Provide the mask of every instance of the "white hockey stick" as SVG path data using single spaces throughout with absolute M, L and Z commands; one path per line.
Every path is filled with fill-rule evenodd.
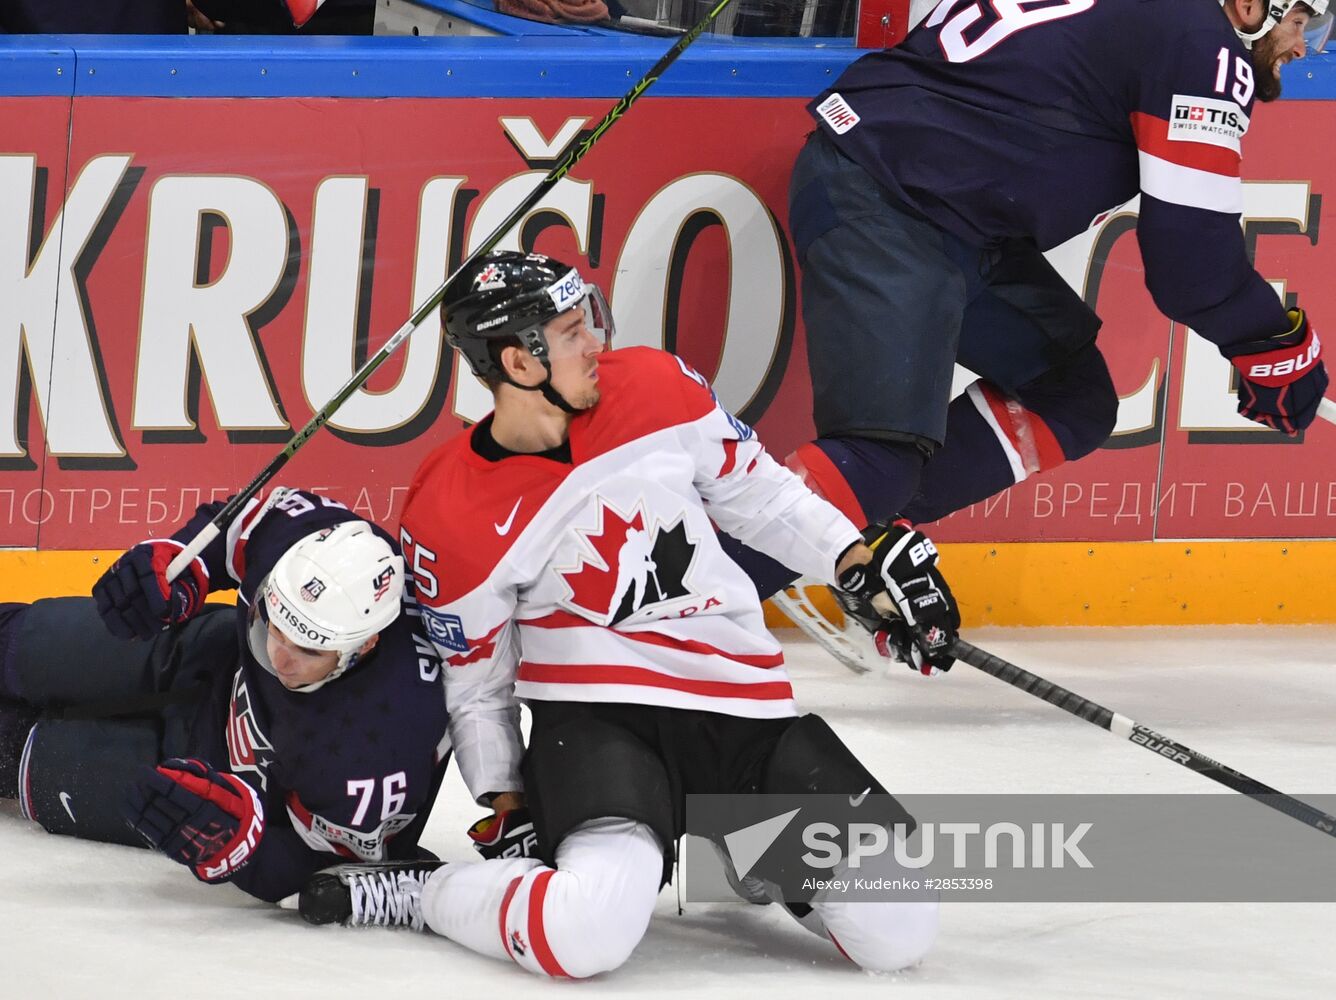
M 1336 424 L 1336 401 L 1325 397 L 1318 406 L 1318 416 L 1331 423 Z

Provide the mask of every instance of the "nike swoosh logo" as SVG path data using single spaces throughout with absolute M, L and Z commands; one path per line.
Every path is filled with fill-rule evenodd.
M 70 805 L 71 797 L 67 792 L 63 791 L 59 793 L 59 799 L 63 807 L 69 816 L 72 822 L 76 822 L 74 814 Z
M 498 536 L 505 536 L 510 530 L 514 522 L 517 513 L 522 502 L 522 496 L 516 503 L 507 519 L 503 522 L 493 524 Z
M 870 792 L 870 787 L 863 790 L 863 792 L 856 796 L 850 796 L 849 801 L 850 805 L 855 808 L 859 807 Z

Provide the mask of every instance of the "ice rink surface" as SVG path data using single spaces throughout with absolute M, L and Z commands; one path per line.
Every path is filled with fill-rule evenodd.
M 151 998 L 510 998 L 558 995 L 727 998 L 889 997 L 938 998 L 1017 997 L 1274 998 L 1336 994 L 1336 904 L 944 904 L 938 946 L 923 965 L 904 974 L 876 976 L 860 972 L 773 906 L 689 905 L 679 917 L 673 887 L 664 890 L 647 936 L 632 959 L 614 974 L 579 984 L 541 981 L 515 967 L 478 957 L 438 937 L 399 931 L 308 928 L 295 914 L 250 901 L 236 890 L 205 887 L 160 855 L 46 835 L 0 803 L 0 998 Z M 980 646 L 1294 796 L 1336 793 L 1336 628 L 1235 628 L 974 630 L 965 636 Z M 888 676 L 854 676 L 794 633 L 783 633 L 801 707 L 823 714 L 892 792 L 1224 792 L 1223 787 L 1089 725 L 965 665 L 932 680 L 899 668 Z M 464 830 L 479 814 L 452 771 L 423 842 L 449 860 L 471 857 Z M 1313 877 L 1336 880 L 1336 839 L 1331 867 Z

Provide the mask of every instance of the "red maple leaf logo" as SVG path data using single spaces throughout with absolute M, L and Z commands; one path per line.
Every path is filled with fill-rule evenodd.
M 606 622 L 614 610 L 612 606 L 619 577 L 618 568 L 618 555 L 631 531 L 645 532 L 644 517 L 637 508 L 629 520 L 604 502 L 600 502 L 600 522 L 592 531 L 578 530 L 594 553 L 581 552 L 579 563 L 574 571 L 557 571 L 571 591 L 568 603 L 601 622 Z

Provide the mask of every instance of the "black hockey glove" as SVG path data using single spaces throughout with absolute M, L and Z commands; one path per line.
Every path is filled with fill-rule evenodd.
M 167 570 L 170 562 L 184 547 L 173 539 L 158 539 L 140 543 L 127 551 L 101 576 L 91 589 L 97 608 L 108 630 L 116 637 L 149 639 L 170 626 L 185 622 L 199 612 L 209 591 L 209 574 L 202 559 L 196 557 L 176 580 L 167 584 Z
M 483 858 L 489 860 L 500 858 L 528 858 L 537 856 L 537 838 L 528 808 L 522 807 L 492 814 L 475 823 L 468 831 L 474 847 Z
M 864 531 L 865 542 L 874 553 L 871 563 L 852 566 L 841 575 L 838 582 L 844 594 L 840 601 L 847 612 L 873 631 L 882 652 L 894 651 L 896 657 L 927 677 L 949 669 L 955 661 L 949 650 L 957 635 L 961 619 L 949 587 L 936 567 L 938 553 L 931 540 L 902 519 L 889 524 L 874 524 Z M 895 615 L 881 615 L 876 606 L 879 597 L 893 604 Z
M 1301 309 L 1292 309 L 1287 313 L 1294 326 L 1286 333 L 1267 339 L 1222 347 L 1221 352 L 1240 372 L 1238 411 L 1244 417 L 1293 436 L 1313 422 L 1328 387 L 1328 378 L 1322 358 L 1320 340 L 1309 324 L 1306 314 Z
M 252 859 L 264 833 L 264 817 L 262 805 L 251 787 L 235 775 L 219 772 L 200 760 L 172 758 L 154 768 L 144 767 L 140 776 L 128 787 L 124 808 L 126 819 L 151 847 L 188 866 L 201 881 L 212 883 L 227 880 Z

